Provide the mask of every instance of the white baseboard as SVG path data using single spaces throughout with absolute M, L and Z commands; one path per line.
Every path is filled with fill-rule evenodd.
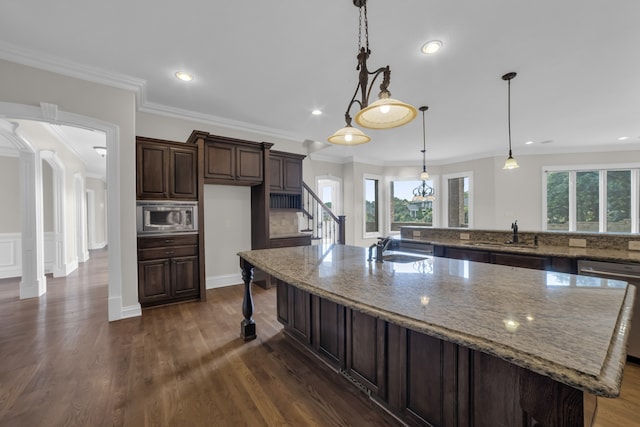
M 106 247 L 107 246 L 107 242 L 105 241 L 97 243 L 95 243 L 91 244 L 90 250 L 102 249 Z
M 228 286 L 235 285 L 243 283 L 241 273 L 237 272 L 238 273 L 215 276 L 208 277 L 206 280 L 206 289 L 210 289 Z
M 112 297 L 108 299 L 108 321 L 115 321 L 133 317 L 138 317 L 142 315 L 142 312 L 140 304 L 136 304 L 126 307 L 122 307 L 122 301 L 121 297 Z

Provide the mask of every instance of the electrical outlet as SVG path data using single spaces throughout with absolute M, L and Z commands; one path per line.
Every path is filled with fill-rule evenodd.
M 469 240 L 470 238 L 470 234 L 468 233 L 460 233 L 460 240 Z
M 569 246 L 571 247 L 575 247 L 586 248 L 587 244 L 587 243 L 586 239 L 569 239 Z
M 413 237 L 421 237 L 421 232 L 418 230 L 414 230 L 413 233 Z
M 640 251 L 640 241 L 629 241 L 628 244 L 628 249 L 631 250 L 636 251 Z

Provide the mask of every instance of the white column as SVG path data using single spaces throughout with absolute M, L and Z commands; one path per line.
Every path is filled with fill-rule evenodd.
M 20 175 L 22 230 L 22 279 L 20 285 L 20 299 L 38 297 L 46 292 L 46 278 L 44 274 L 44 270 L 42 192 L 42 179 L 41 162 L 34 153 L 21 151 L 20 156 Z

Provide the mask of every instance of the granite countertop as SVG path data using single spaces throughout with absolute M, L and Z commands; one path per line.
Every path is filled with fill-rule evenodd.
M 634 251 L 613 249 L 591 248 L 586 248 L 563 246 L 542 245 L 536 246 L 529 244 L 503 244 L 488 242 L 480 242 L 465 240 L 436 238 L 438 239 L 408 239 L 404 238 L 400 241 L 405 242 L 428 244 L 478 250 L 487 250 L 497 252 L 516 253 L 529 255 L 558 256 L 569 258 L 574 258 L 607 261 L 640 263 L 640 251 Z
M 614 397 L 619 394 L 635 288 L 620 281 L 435 257 L 423 256 L 412 262 L 368 262 L 366 248 L 341 245 L 323 245 L 240 252 L 238 255 L 253 265 L 282 280 L 319 296 L 408 328 L 491 354 L 574 387 L 602 396 Z

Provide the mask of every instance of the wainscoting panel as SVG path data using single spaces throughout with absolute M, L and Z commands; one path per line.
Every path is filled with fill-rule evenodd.
M 5 278 L 20 277 L 22 274 L 21 264 L 22 264 L 21 256 L 22 252 L 21 243 L 21 233 L 0 233 L 0 278 Z

